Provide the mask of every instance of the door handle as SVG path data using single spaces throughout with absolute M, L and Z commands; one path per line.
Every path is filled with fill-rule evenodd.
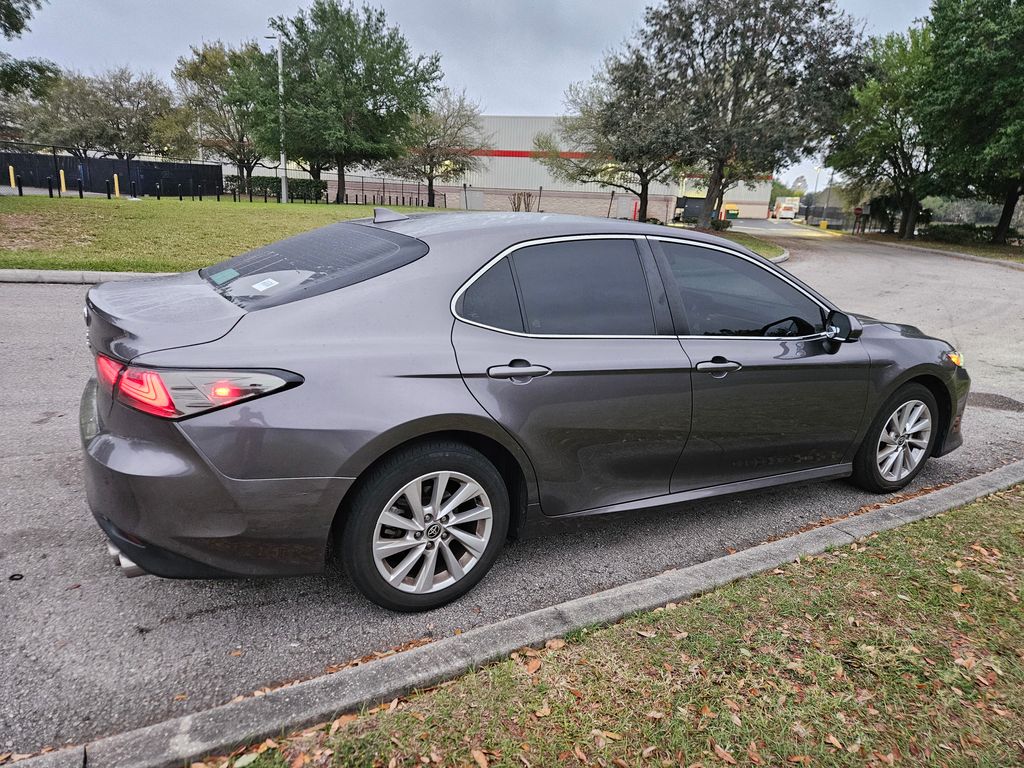
M 511 361 L 508 365 L 494 366 L 487 369 L 487 374 L 490 378 L 511 380 L 515 383 L 525 383 L 533 378 L 548 375 L 552 371 L 548 367 L 540 365 L 533 365 L 525 360 L 518 359 Z
M 738 362 L 726 360 L 724 357 L 716 356 L 710 361 L 699 362 L 696 366 L 696 371 L 701 372 L 709 373 L 716 378 L 721 378 L 730 372 L 740 370 L 743 366 Z

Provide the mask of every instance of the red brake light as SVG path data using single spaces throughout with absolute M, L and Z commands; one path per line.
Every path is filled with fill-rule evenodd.
M 167 418 L 173 418 L 180 415 L 166 386 L 158 373 L 154 371 L 135 368 L 128 368 L 121 377 L 118 386 L 118 392 L 128 404 L 142 411 Z
M 114 384 L 124 367 L 121 363 L 103 355 L 97 355 L 96 360 L 96 365 L 99 381 L 112 391 Z

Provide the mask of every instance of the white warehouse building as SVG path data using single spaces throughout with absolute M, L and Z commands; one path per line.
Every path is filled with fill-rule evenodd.
M 466 208 L 474 210 L 512 210 L 511 196 L 518 191 L 529 195 L 528 204 L 532 210 L 634 219 L 638 203 L 637 197 L 622 190 L 591 184 L 575 184 L 555 179 L 538 159 L 534 147 L 534 138 L 541 133 L 556 133 L 558 118 L 551 116 L 483 116 L 482 121 L 492 149 L 480 153 L 485 161 L 481 170 L 468 174 L 459 185 L 442 185 L 438 187 L 448 208 Z M 738 212 L 739 218 L 767 218 L 771 188 L 771 179 L 760 179 L 747 184 L 741 184 L 726 193 L 723 206 Z M 704 197 L 700 179 L 689 178 L 678 184 L 652 184 L 647 215 L 666 221 L 672 220 L 679 196 Z M 528 201 L 520 200 L 524 211 Z

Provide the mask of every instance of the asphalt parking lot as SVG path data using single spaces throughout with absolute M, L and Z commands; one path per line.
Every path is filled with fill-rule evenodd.
M 0 375 L 2 439 L 0 449 L 0 751 L 31 752 L 43 746 L 79 742 L 218 704 L 264 686 L 323 673 L 329 666 L 425 636 L 442 636 L 756 544 L 880 500 L 839 481 L 782 489 L 664 511 L 590 520 L 572 529 L 509 545 L 486 580 L 461 601 L 426 615 L 391 614 L 363 600 L 339 572 L 289 580 L 181 582 L 154 578 L 126 579 L 113 566 L 85 504 L 78 454 L 77 399 L 93 365 L 85 345 L 81 309 L 85 289 L 77 286 L 0 284 Z M 962 480 L 1024 455 L 1024 321 L 1020 308 L 1024 271 L 848 241 L 780 224 L 760 227 L 792 251 L 788 268 L 846 308 L 887 319 L 910 322 L 957 345 L 966 356 L 975 387 L 965 420 L 965 447 L 930 463 L 910 490 Z

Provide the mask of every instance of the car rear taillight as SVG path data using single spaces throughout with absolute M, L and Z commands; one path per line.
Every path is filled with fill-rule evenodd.
M 302 378 L 295 374 L 283 371 L 241 371 L 219 370 L 153 369 L 127 365 L 103 355 L 97 355 L 96 364 L 99 379 L 105 386 L 109 386 L 115 398 L 133 408 L 159 417 L 171 419 L 181 418 L 238 403 L 291 387 L 302 382 Z

